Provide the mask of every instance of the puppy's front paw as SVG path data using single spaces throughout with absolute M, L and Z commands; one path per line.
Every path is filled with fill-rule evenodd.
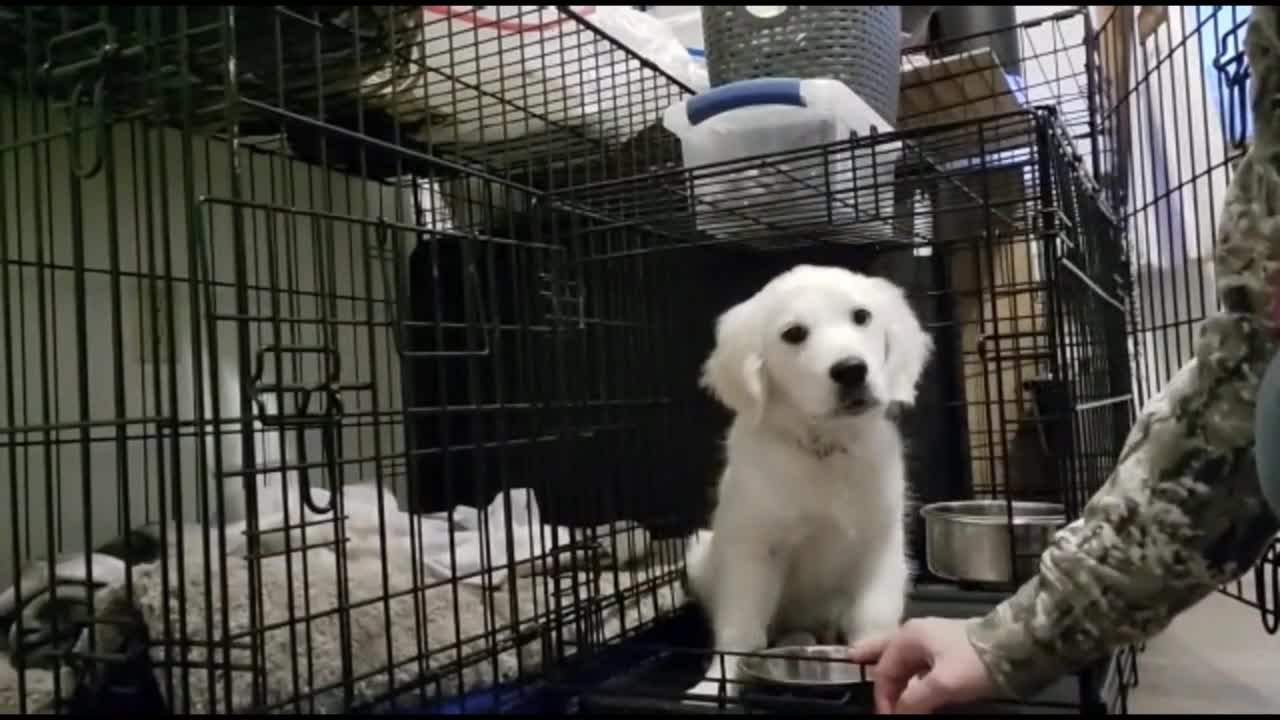
M 846 636 L 850 645 L 866 641 L 896 631 L 902 620 L 905 609 L 905 595 L 881 590 L 864 595 L 851 613 L 846 628 Z

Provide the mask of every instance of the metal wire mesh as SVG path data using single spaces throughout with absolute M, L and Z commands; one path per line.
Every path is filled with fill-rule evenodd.
M 1096 70 L 1097 56 L 1089 14 L 1084 8 L 1074 7 L 1037 18 L 976 33 L 951 37 L 903 49 L 901 104 L 897 126 L 899 130 L 928 127 L 1043 107 L 1054 107 L 1081 157 L 1092 158 L 1100 105 Z M 1005 141 L 1012 144 L 1025 143 L 1026 139 L 1010 136 Z M 1000 53 L 1012 53 L 1015 57 L 1002 57 Z M 954 148 L 958 153 L 972 148 Z
M 1247 97 L 1250 76 L 1244 56 L 1244 32 L 1250 9 L 1246 6 L 1187 6 L 1164 10 L 1120 8 L 1099 23 L 1098 44 L 1105 101 L 1100 142 L 1103 175 L 1111 202 L 1122 212 L 1135 280 L 1131 342 L 1136 396 L 1141 403 L 1155 395 L 1178 369 L 1192 357 L 1198 325 L 1219 307 L 1212 263 L 1221 204 L 1236 162 L 1242 157 L 1252 135 Z M 1264 630 L 1274 634 L 1278 626 L 1278 540 L 1263 555 L 1253 576 L 1235 581 L 1222 591 L 1259 610 Z
M 1247 113 L 1243 93 L 1248 74 L 1242 71 L 1245 8 L 1232 6 L 1192 6 L 1141 22 L 1131 12 L 1118 13 L 1098 30 L 1107 97 L 1117 100 L 1105 111 L 1102 140 L 1104 168 L 1115 207 L 1122 209 L 1138 279 L 1135 295 L 1135 372 L 1140 400 L 1152 396 L 1191 355 L 1195 326 L 1217 307 L 1211 262 L 1219 209 L 1234 161 L 1242 155 L 1245 139 L 1239 128 Z
M 739 679 L 721 683 L 716 693 L 696 694 L 680 691 L 698 681 L 712 663 L 727 665 L 741 660 L 764 661 L 780 656 L 780 651 L 729 654 L 709 653 L 703 640 L 706 629 L 696 618 L 686 615 L 677 617 L 667 635 L 646 634 L 627 647 L 627 653 L 609 658 L 613 667 L 621 668 L 605 682 L 575 687 L 584 714 L 619 714 L 626 713 L 772 715 L 813 712 L 830 715 L 864 715 L 873 713 L 871 670 L 839 659 L 821 662 L 851 666 L 839 673 L 851 682 L 827 687 L 758 684 Z M 998 715 L 1054 713 L 1126 714 L 1128 692 L 1138 684 L 1136 654 L 1127 650 L 1108 661 L 1095 664 L 1077 675 L 1064 677 L 1034 697 L 1015 702 L 998 700 L 978 702 L 947 708 L 948 713 Z M 941 617 L 967 617 L 984 611 L 1000 598 L 1000 594 L 961 594 L 930 588 L 919 588 L 908 603 L 908 614 Z
M 9 508 L 0 553 L 1 606 L 19 713 L 81 709 L 308 712 L 408 708 L 495 710 L 536 696 L 536 681 L 583 696 L 582 678 L 629 637 L 658 629 L 682 605 L 681 540 L 706 518 L 724 418 L 692 381 L 710 345 L 711 320 L 732 301 L 794 262 L 830 262 L 882 273 L 906 286 L 941 349 L 920 408 L 905 419 L 919 499 L 1051 497 L 1073 514 L 1106 474 L 1128 423 L 1129 363 L 1123 338 L 1126 274 L 1117 254 L 1115 217 L 1080 165 L 1095 119 L 1087 52 L 1082 85 L 1069 23 L 1088 24 L 1078 12 L 1019 27 L 1023 67 L 1042 66 L 1045 94 L 985 107 L 969 78 L 1000 79 L 973 58 L 928 49 L 928 67 L 908 57 L 899 131 L 693 170 L 678 168 L 679 145 L 657 122 L 689 89 L 603 32 L 589 7 L 100 6 L 0 8 L 0 259 L 4 346 L 0 361 L 0 507 Z M 1109 702 L 1084 686 L 1066 705 L 1083 710 Z M 1006 76 L 989 99 L 1010 94 Z
M 940 346 L 937 376 L 927 383 L 941 404 L 919 414 L 942 413 L 953 427 L 964 427 L 953 450 L 961 476 L 916 483 L 917 491 L 943 500 L 970 496 L 1063 502 L 1073 516 L 1107 475 L 1129 425 L 1131 395 L 1124 338 L 1127 288 L 1116 220 L 1084 176 L 1054 114 L 1029 112 L 820 146 L 778 156 L 766 156 L 581 186 L 553 193 L 548 204 L 582 218 L 569 235 L 591 265 L 647 254 L 671 255 L 729 245 L 749 254 L 732 256 L 735 274 L 785 267 L 800 252 L 820 248 L 849 265 L 885 268 L 908 288 Z M 970 161 L 939 162 L 958 147 L 973 148 Z M 649 239 L 630 248 L 609 240 L 621 234 Z M 920 449 L 919 463 L 940 449 L 931 442 Z M 688 295 L 685 307 L 700 307 Z
M 0 361 L 5 522 L 0 584 L 16 583 L 5 608 L 6 653 L 17 667 L 15 713 L 156 701 L 180 712 L 341 710 L 380 707 L 393 698 L 431 699 L 526 677 L 585 648 L 626 635 L 670 610 L 679 598 L 675 546 L 651 540 L 671 506 L 640 502 L 644 464 L 611 471 L 603 458 L 625 446 L 636 427 L 659 427 L 670 411 L 672 376 L 654 374 L 645 385 L 605 385 L 571 398 L 560 356 L 653 346 L 671 309 L 641 302 L 646 282 L 628 275 L 597 318 L 571 310 L 582 289 L 568 275 L 565 251 L 488 197 L 485 213 L 509 221 L 502 236 L 481 231 L 448 209 L 446 184 L 464 177 L 490 195 L 534 197 L 547 188 L 662 162 L 662 141 L 635 141 L 686 88 L 594 27 L 589 9 L 509 8 L 494 19 L 435 7 L 25 7 L 0 11 L 6 81 L 0 103 L 0 236 L 5 350 Z M 479 509 L 473 528 L 458 507 Z

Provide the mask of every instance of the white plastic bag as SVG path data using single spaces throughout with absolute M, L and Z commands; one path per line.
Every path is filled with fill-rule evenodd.
M 649 60 L 697 93 L 709 88 L 709 81 L 705 65 L 689 52 L 672 27 L 661 19 L 627 6 L 604 6 L 597 9 L 594 21 L 600 29 L 617 39 L 638 55 Z

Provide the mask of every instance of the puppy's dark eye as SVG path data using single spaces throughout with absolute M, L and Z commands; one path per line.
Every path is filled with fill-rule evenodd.
M 865 325 L 871 320 L 871 313 L 865 309 L 859 308 L 854 311 L 852 315 L 853 322 L 860 326 Z
M 808 331 L 804 325 L 790 325 L 782 332 L 781 337 L 783 341 L 789 344 L 796 345 L 803 343 L 807 339 Z

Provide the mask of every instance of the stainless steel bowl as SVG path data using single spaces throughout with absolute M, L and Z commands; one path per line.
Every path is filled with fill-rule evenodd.
M 849 648 L 845 646 L 826 646 L 816 645 L 773 648 L 740 659 L 739 668 L 748 679 L 779 685 L 806 687 L 830 687 L 855 685 L 866 682 L 862 666 L 849 660 Z
M 1065 524 L 1065 508 L 1060 504 L 1020 501 L 1012 501 L 1012 534 L 1010 530 L 1009 504 L 1002 500 L 971 500 L 929 504 L 920 510 L 925 522 L 927 567 L 934 574 L 950 581 L 989 584 L 1005 584 L 1013 581 L 1015 563 L 1018 581 L 1025 580 L 1037 572 L 1040 555 L 1050 542 L 1054 533 Z

